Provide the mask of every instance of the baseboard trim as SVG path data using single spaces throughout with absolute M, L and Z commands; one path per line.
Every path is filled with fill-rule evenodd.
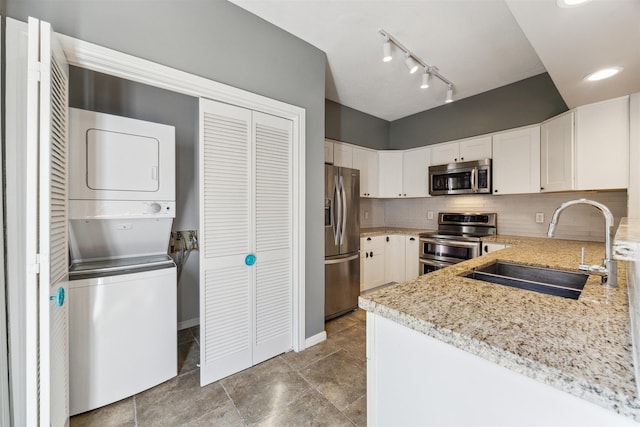
M 189 328 L 195 326 L 199 325 L 199 317 L 195 318 L 179 322 L 178 323 L 178 330 L 181 330 Z
M 320 343 L 326 340 L 327 336 L 326 331 L 323 331 L 320 333 L 305 339 L 305 348 L 308 348 Z

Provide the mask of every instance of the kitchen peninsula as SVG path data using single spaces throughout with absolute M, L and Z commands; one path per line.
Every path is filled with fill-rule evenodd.
M 618 288 L 604 288 L 596 276 L 590 276 L 578 301 L 470 279 L 462 276 L 474 268 L 489 264 L 496 260 L 575 271 L 580 261 L 580 248 L 585 246 L 588 264 L 599 264 L 605 249 L 601 243 L 538 238 L 495 236 L 494 241 L 512 246 L 361 297 L 359 306 L 367 311 L 368 405 L 369 422 L 375 425 L 637 425 L 635 420 L 640 420 L 640 407 L 634 374 L 625 263 L 619 261 Z

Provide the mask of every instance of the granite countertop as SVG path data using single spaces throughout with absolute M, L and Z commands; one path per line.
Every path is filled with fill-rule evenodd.
M 426 229 L 403 228 L 401 227 L 372 227 L 368 228 L 360 228 L 360 237 L 367 237 L 383 235 L 392 234 L 400 234 L 415 235 L 427 232 L 433 232 L 436 230 Z
M 604 243 L 512 236 L 494 236 L 487 240 L 514 246 L 479 257 L 361 297 L 359 303 L 361 308 L 491 361 L 500 365 L 634 419 L 640 422 L 640 406 L 634 375 L 625 261 L 618 262 L 618 288 L 602 287 L 597 276 L 590 276 L 579 299 L 574 300 L 522 290 L 461 277 L 464 273 L 498 259 L 519 263 L 575 271 L 580 262 L 580 247 L 585 246 L 587 264 L 600 264 L 604 254 Z

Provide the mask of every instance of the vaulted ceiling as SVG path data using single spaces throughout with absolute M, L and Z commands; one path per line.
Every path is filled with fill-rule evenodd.
M 593 0 L 578 7 L 559 8 L 555 0 L 356 0 L 230 0 L 236 4 L 326 52 L 327 56 L 326 98 L 363 112 L 390 121 L 442 105 L 445 100 L 447 85 L 433 78 L 428 89 L 419 89 L 422 70 L 410 75 L 405 67 L 403 54 L 398 48 L 393 48 L 394 60 L 386 63 L 382 61 L 382 46 L 384 39 L 377 31 L 382 27 L 428 65 L 437 67 L 442 75 L 454 83 L 454 100 L 468 97 L 545 72 L 549 73 L 569 108 L 580 105 L 640 91 L 640 0 Z M 582 78 L 603 66 L 624 66 L 623 72 L 611 79 L 588 83 Z

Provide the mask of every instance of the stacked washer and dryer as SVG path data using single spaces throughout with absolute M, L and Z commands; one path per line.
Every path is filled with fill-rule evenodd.
M 70 112 L 69 193 L 69 231 L 71 263 L 69 275 L 70 397 L 70 414 L 74 415 L 114 402 L 152 387 L 177 375 L 177 311 L 176 266 L 167 252 L 175 210 L 175 129 L 170 126 L 71 108 Z

